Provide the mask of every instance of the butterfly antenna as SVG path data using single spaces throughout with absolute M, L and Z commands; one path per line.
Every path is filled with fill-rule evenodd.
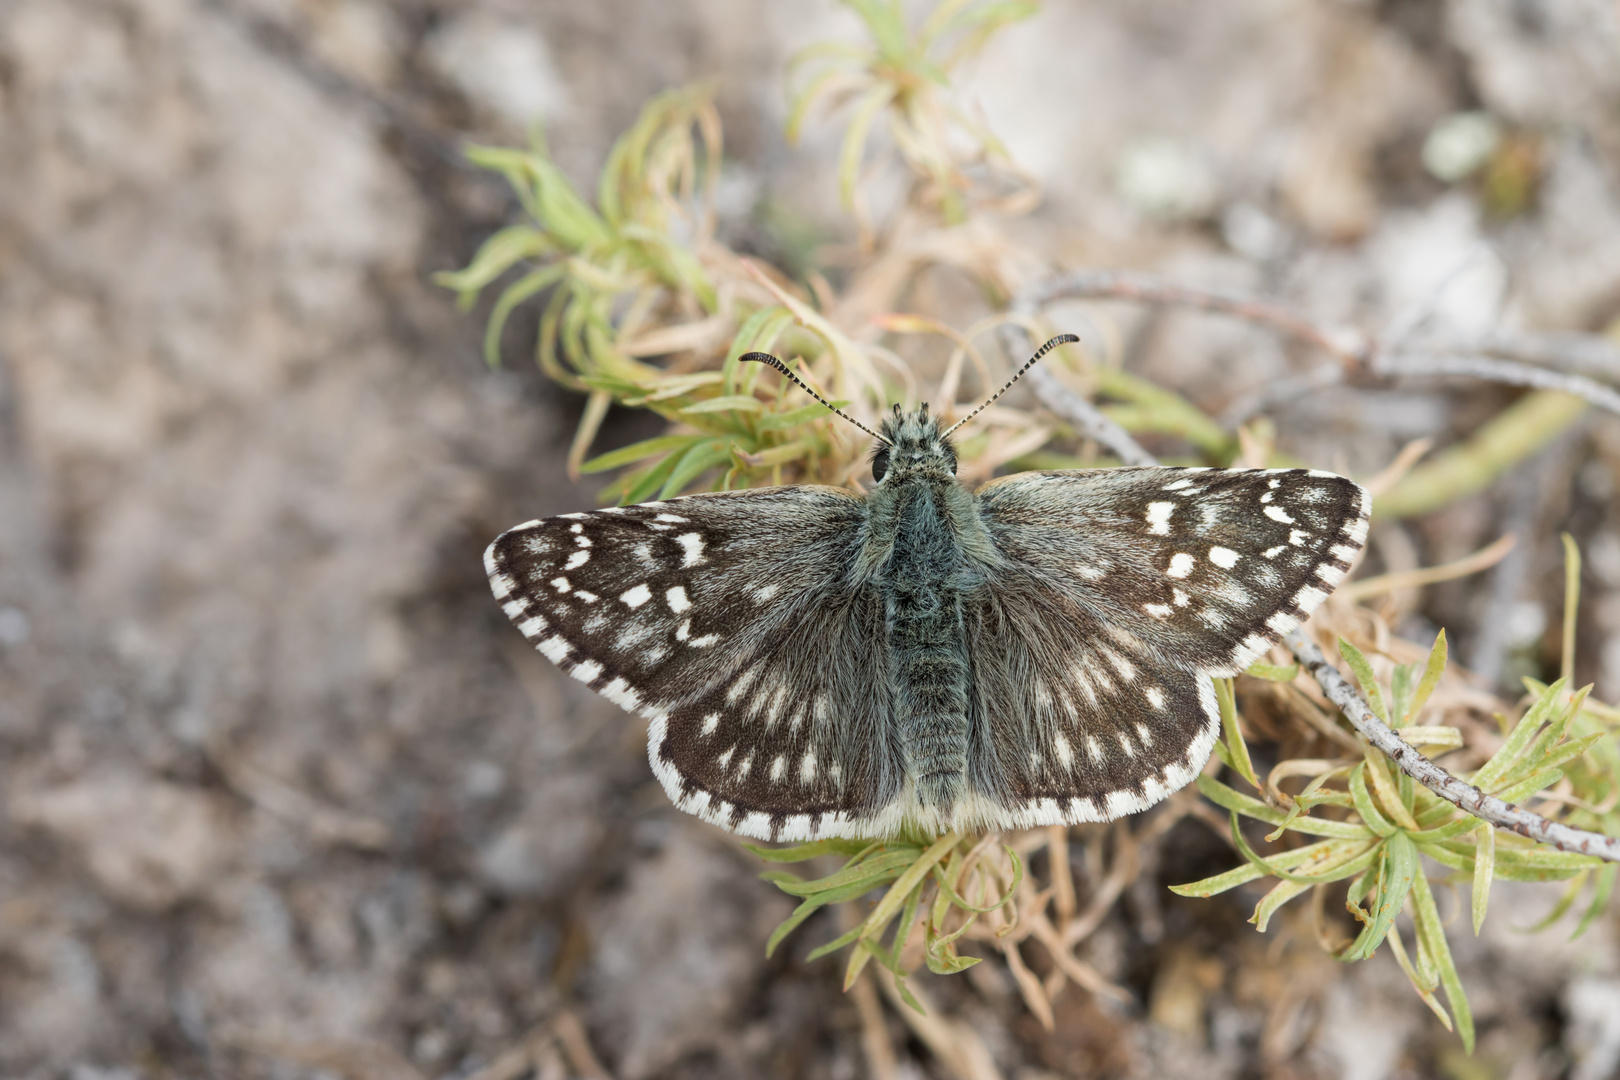
M 834 413 L 886 445 L 892 445 L 888 439 L 870 429 L 834 406 L 790 370 L 785 363 L 773 355 L 758 351 L 745 354 L 740 357 L 741 361 L 763 363 L 769 365 L 801 388 Z
M 1059 345 L 1078 342 L 1079 338 L 1073 334 L 1063 334 L 1052 338 L 1039 348 L 1026 364 L 1015 373 L 996 393 L 966 416 L 950 427 L 943 435 L 947 436 L 972 419 L 1000 397 L 1039 361 L 1047 353 Z

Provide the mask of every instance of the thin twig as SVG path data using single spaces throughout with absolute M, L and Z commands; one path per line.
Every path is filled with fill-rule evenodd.
M 1472 340 L 1457 342 L 1424 342 L 1427 351 L 1461 354 L 1481 354 L 1607 379 L 1620 379 L 1620 346 L 1600 335 L 1556 332 L 1522 334 L 1498 331 Z
M 1375 716 L 1360 694 L 1298 629 L 1285 640 L 1297 660 L 1307 669 L 1327 696 L 1367 740 L 1387 755 L 1401 771 L 1464 811 L 1494 825 L 1569 852 L 1592 855 L 1620 864 L 1620 839 L 1559 824 L 1506 803 L 1458 779 L 1418 752 Z M 1071 297 L 1131 299 L 1157 303 L 1182 303 L 1272 325 L 1318 344 L 1334 354 L 1359 361 L 1361 350 L 1346 350 L 1305 320 L 1274 305 L 1213 293 L 1200 293 L 1132 276 L 1109 274 L 1073 274 L 1056 277 L 1020 294 L 1011 305 L 1015 313 L 1028 316 L 1054 300 Z M 1156 464 L 1157 460 L 1115 424 L 1117 431 L 1109 441 L 1097 438 L 1129 464 Z M 1083 429 L 1086 423 L 1064 411 L 1070 403 L 1043 395 L 1043 401 L 1056 413 Z M 1016 342 L 1030 341 L 1030 336 L 1019 327 Z M 1071 393 L 1093 414 L 1096 408 Z
M 1620 393 L 1583 375 L 1566 373 L 1508 360 L 1476 355 L 1449 355 L 1437 353 L 1408 351 L 1396 354 L 1377 353 L 1372 359 L 1370 367 L 1374 373 L 1391 377 L 1460 376 L 1505 384 L 1561 391 L 1579 396 L 1608 411 L 1620 414 Z
M 1620 838 L 1601 835 L 1555 822 L 1500 800 L 1461 780 L 1423 756 L 1376 716 L 1358 692 L 1304 633 L 1298 629 L 1284 640 L 1293 654 L 1358 731 L 1408 775 L 1445 800 L 1491 825 L 1568 852 L 1594 856 L 1613 862 L 1620 862 Z
M 1217 290 L 1193 289 L 1144 274 L 1099 271 L 1063 274 L 1050 279 L 1021 294 L 1013 310 L 1033 310 L 1060 299 L 1118 299 L 1148 304 L 1184 306 L 1234 316 L 1252 322 L 1265 324 L 1317 346 L 1348 366 L 1358 366 L 1371 350 L 1365 335 L 1329 332 L 1277 303 L 1249 295 Z

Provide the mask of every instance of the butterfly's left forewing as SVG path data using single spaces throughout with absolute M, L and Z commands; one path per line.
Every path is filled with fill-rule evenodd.
M 877 826 L 902 783 L 888 728 L 889 690 L 881 599 L 851 573 L 865 522 L 865 503 L 838 489 L 807 486 L 708 494 L 539 520 L 504 533 L 487 549 L 486 566 L 496 598 L 517 627 L 547 657 L 607 698 L 649 719 L 649 755 L 654 771 L 678 807 L 745 835 L 777 840 L 865 834 Z
M 1108 819 L 1143 809 L 1189 782 L 1205 764 L 1219 730 L 1219 716 L 1210 679 L 1237 674 L 1303 621 L 1339 582 L 1364 545 L 1371 498 L 1350 480 L 1315 470 L 1120 469 L 1021 474 L 985 485 L 975 496 L 1000 558 L 963 612 L 975 688 L 970 720 L 972 815 L 991 825 L 1032 825 Z

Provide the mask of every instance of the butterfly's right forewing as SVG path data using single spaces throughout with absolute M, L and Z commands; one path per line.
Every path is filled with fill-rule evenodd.
M 709 494 L 537 520 L 507 532 L 491 545 L 485 557 L 493 591 L 514 623 L 544 655 L 606 697 L 648 719 L 650 764 L 677 807 L 746 835 L 776 840 L 866 834 L 894 799 L 903 779 L 888 729 L 889 693 L 882 601 L 853 571 L 865 524 L 864 502 L 838 489 L 808 486 Z
M 984 803 L 978 816 L 992 823 L 1031 825 L 1107 819 L 1143 809 L 1190 781 L 1204 765 L 1220 728 L 1211 678 L 1234 675 L 1304 620 L 1343 577 L 1365 542 L 1370 501 L 1365 491 L 1344 477 L 1314 470 L 1121 469 L 1021 474 L 988 484 L 976 493 L 982 519 L 999 553 L 964 615 L 976 690 L 970 727 L 974 748 L 970 785 Z

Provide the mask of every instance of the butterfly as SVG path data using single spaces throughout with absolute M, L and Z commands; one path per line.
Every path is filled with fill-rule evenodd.
M 979 411 L 946 430 L 924 405 L 910 412 L 896 405 L 876 433 L 843 415 L 876 439 L 869 492 L 805 485 L 706 493 L 529 521 L 499 536 L 484 555 L 492 592 L 519 631 L 565 672 L 648 722 L 649 764 L 676 807 L 734 832 L 773 841 L 997 830 L 1107 820 L 1145 809 L 1187 784 L 1204 768 L 1222 723 L 1211 679 L 1236 675 L 1307 618 L 1341 580 L 1366 542 L 1371 496 L 1351 480 L 1320 470 L 1139 467 L 1028 472 L 993 480 L 970 492 L 958 479 L 951 433 Z M 828 405 L 776 357 L 752 353 Z M 1018 374 L 1057 344 L 1078 339 L 1066 334 L 1047 343 Z

